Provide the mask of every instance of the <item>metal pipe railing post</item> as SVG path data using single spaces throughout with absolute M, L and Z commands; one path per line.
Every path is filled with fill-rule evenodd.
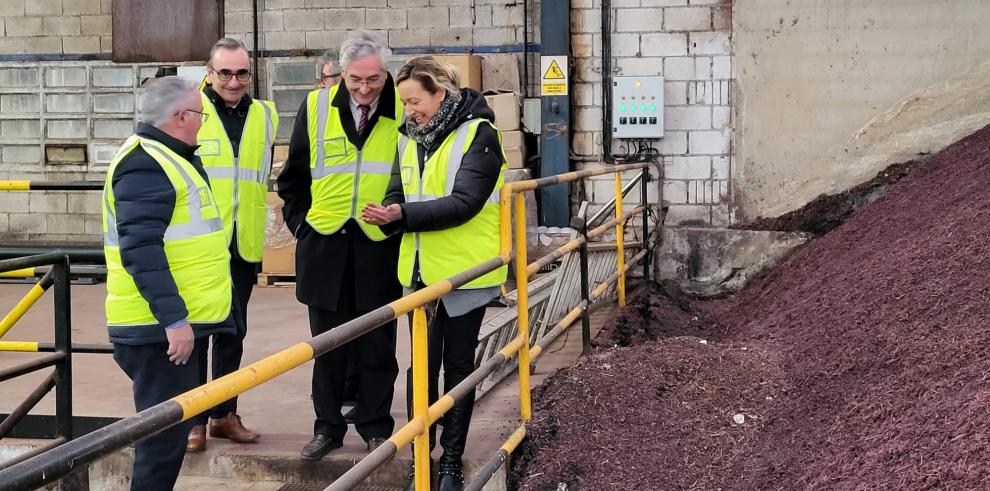
M 523 192 L 515 195 L 516 271 L 517 301 L 518 314 L 517 318 L 519 336 L 525 341 L 519 352 L 518 361 L 520 401 L 520 413 L 522 421 L 529 421 L 531 417 L 530 366 L 531 362 L 529 348 L 530 343 L 529 324 L 527 253 L 526 220 L 525 199 Z
M 641 185 L 641 202 L 644 212 L 641 218 L 643 231 L 642 238 L 642 245 L 644 251 L 648 248 L 649 229 L 649 212 L 648 195 L 649 167 L 642 170 Z M 643 272 L 644 284 L 648 286 L 650 281 L 650 263 L 651 253 L 647 253 L 643 261 Z
M 422 305 L 413 311 L 412 343 L 413 393 L 413 416 L 423 422 L 423 431 L 414 438 L 414 479 L 416 491 L 429 491 L 431 479 L 429 437 L 431 425 L 429 424 L 428 361 L 428 329 L 425 309 Z
M 64 438 L 68 441 L 73 439 L 72 412 L 72 371 L 71 348 L 71 305 L 69 279 L 69 260 L 66 255 L 61 260 L 56 262 L 53 269 L 54 277 L 54 314 L 55 334 L 54 338 L 56 352 L 65 353 L 64 358 L 55 366 L 56 424 L 58 436 Z
M 580 216 L 575 216 L 572 220 L 572 226 L 579 231 L 584 239 L 579 248 L 580 270 L 580 283 L 581 294 L 585 307 L 582 311 L 582 354 L 586 354 L 590 351 L 591 345 L 590 302 L 589 298 L 590 288 L 590 280 L 588 270 L 588 234 L 586 217 L 587 213 L 587 207 L 585 205 Z
M 623 275 L 625 258 L 624 257 L 624 230 L 622 217 L 623 213 L 622 206 L 623 200 L 621 174 L 617 171 L 614 175 L 615 187 L 615 214 L 617 222 L 616 227 L 616 239 L 617 269 L 620 273 L 617 283 L 618 297 L 618 306 L 622 309 L 625 305 L 625 275 Z

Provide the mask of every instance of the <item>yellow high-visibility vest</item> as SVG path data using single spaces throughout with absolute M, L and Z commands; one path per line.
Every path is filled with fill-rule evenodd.
M 349 141 L 342 127 L 338 109 L 331 104 L 340 86 L 327 89 L 318 89 L 309 93 L 307 101 L 308 129 L 310 145 L 310 160 L 312 204 L 305 218 L 314 230 L 326 236 L 337 231 L 350 219 L 355 219 L 367 237 L 376 241 L 384 240 L 386 236 L 378 227 L 356 219 L 368 203 L 381 204 L 388 186 L 395 157 L 402 106 L 396 93 L 394 97 L 396 119 L 380 117 L 376 123 L 360 151 Z M 394 87 L 387 86 L 384 90 L 396 91 Z
M 445 230 L 405 233 L 402 237 L 398 270 L 398 279 L 406 287 L 413 287 L 413 267 L 418 256 L 420 279 L 427 285 L 431 285 L 500 255 L 500 220 L 499 199 L 507 164 L 499 146 L 502 163 L 496 186 L 479 213 L 463 224 Z M 473 119 L 464 123 L 455 131 L 448 135 L 437 151 L 425 162 L 422 174 L 419 169 L 417 144 L 402 136 L 399 143 L 400 167 L 405 199 L 407 203 L 430 201 L 450 195 L 464 155 L 472 143 L 481 124 L 487 124 L 498 130 L 486 119 Z M 507 267 L 503 266 L 468 283 L 460 288 L 481 288 L 501 285 L 506 279 Z
M 244 260 L 257 263 L 261 261 L 264 247 L 266 220 L 266 199 L 267 185 L 272 163 L 272 149 L 278 125 L 278 117 L 273 102 L 254 99 L 250 105 L 235 159 L 232 144 L 225 130 L 213 103 L 203 94 L 203 112 L 209 115 L 198 133 L 198 154 L 210 178 L 211 187 L 220 209 L 224 227 L 230 240 L 237 240 L 237 251 Z M 236 223 L 236 238 L 230 233 Z
M 131 151 L 140 146 L 160 165 L 174 187 L 176 196 L 175 208 L 164 237 L 164 248 L 170 271 L 188 311 L 188 322 L 202 324 L 223 322 L 228 316 L 231 308 L 231 283 L 229 265 L 228 241 L 223 227 L 219 209 L 208 184 L 190 163 L 161 143 L 134 135 L 127 139 L 113 159 L 109 167 L 103 193 L 102 217 L 107 275 L 107 296 L 105 306 L 108 325 L 142 327 L 159 326 L 147 302 L 140 293 L 132 277 L 122 266 L 116 223 L 116 212 L 112 181 L 116 167 Z

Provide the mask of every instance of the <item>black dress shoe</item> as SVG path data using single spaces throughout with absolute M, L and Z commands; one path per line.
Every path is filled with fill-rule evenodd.
M 305 445 L 301 452 L 302 461 L 317 461 L 333 450 L 342 447 L 343 444 L 342 439 L 333 439 L 325 435 L 316 435 L 310 442 Z
M 437 487 L 439 491 L 463 491 L 464 487 L 464 479 L 461 465 L 457 464 L 445 464 L 441 463 L 438 473 L 439 482 Z
M 369 453 L 375 450 L 387 441 L 387 439 L 382 437 L 373 437 L 367 441 L 367 448 Z

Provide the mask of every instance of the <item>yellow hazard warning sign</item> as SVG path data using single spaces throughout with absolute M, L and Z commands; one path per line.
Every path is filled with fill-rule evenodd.
M 557 60 L 553 60 L 543 76 L 543 80 L 562 80 L 566 78 L 563 72 L 556 61 Z
M 566 56 L 541 56 L 541 95 L 545 96 L 560 95 L 568 95 L 568 78 L 567 69 L 568 65 Z

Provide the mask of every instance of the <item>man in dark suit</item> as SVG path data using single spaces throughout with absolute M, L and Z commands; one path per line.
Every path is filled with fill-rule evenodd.
M 296 298 L 309 307 L 310 328 L 314 337 L 398 298 L 402 292 L 395 273 L 398 260 L 398 237 L 387 237 L 379 228 L 357 219 L 367 203 L 382 203 L 395 157 L 402 108 L 386 66 L 390 52 L 367 32 L 352 32 L 339 50 L 343 81 L 336 86 L 312 91 L 299 109 L 291 138 L 287 165 L 277 180 L 285 221 L 297 239 Z M 398 368 L 395 356 L 396 325 L 393 321 L 315 360 L 312 388 L 315 413 L 314 438 L 302 449 L 303 460 L 318 460 L 341 444 L 348 427 L 340 412 L 349 357 L 353 357 L 359 386 L 355 426 L 371 451 L 391 436 L 395 424 L 390 411 Z

